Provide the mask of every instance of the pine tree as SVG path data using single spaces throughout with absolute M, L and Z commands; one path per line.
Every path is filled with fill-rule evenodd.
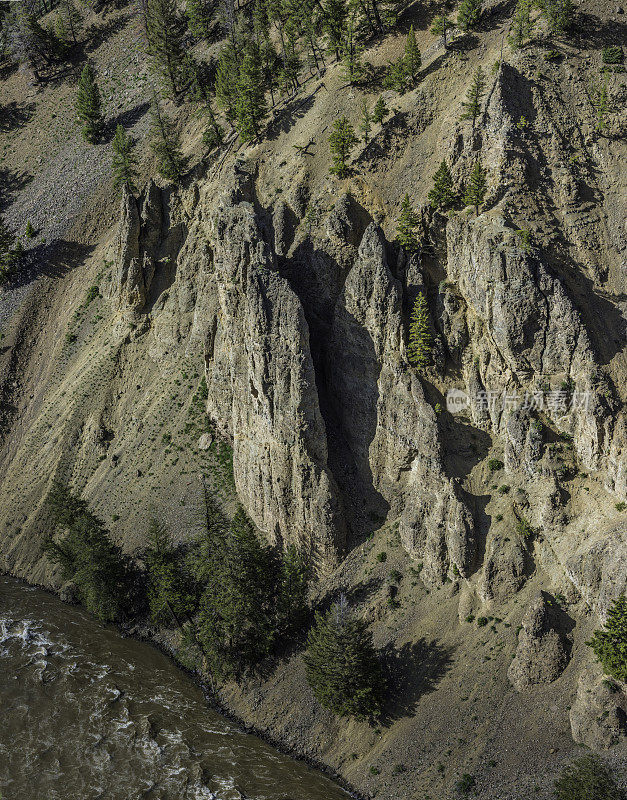
M 383 122 L 388 113 L 387 107 L 381 95 L 378 99 L 373 111 L 373 121 L 378 124 Z
M 463 201 L 466 206 L 470 205 L 475 207 L 477 216 L 479 212 L 479 206 L 482 205 L 486 192 L 486 173 L 482 166 L 480 159 L 477 159 L 474 165 L 466 191 L 464 195 Z
M 340 55 L 344 40 L 348 15 L 346 0 L 327 0 L 324 7 L 324 24 L 328 37 L 328 41 L 329 49 L 334 52 L 337 60 L 339 61 Z
M 177 553 L 163 524 L 153 518 L 149 522 L 148 534 L 149 546 L 146 551 L 144 557 L 148 575 L 148 600 L 151 616 L 155 622 L 170 625 L 174 622 L 180 627 L 194 613 L 196 601 L 192 588 L 191 577 L 186 574 L 181 560 L 177 557 Z
M 81 601 L 87 609 L 104 621 L 119 620 L 130 607 L 134 574 L 130 560 L 112 541 L 102 522 L 90 512 L 86 503 L 71 493 L 67 487 L 57 482 L 53 486 L 48 498 L 53 524 L 68 530 L 61 539 L 56 539 L 52 533 L 45 538 L 42 549 L 49 561 L 59 566 L 63 580 L 72 582 Z
M 243 142 L 249 142 L 258 135 L 260 123 L 266 112 L 265 95 L 263 81 L 261 59 L 258 46 L 253 40 L 249 40 L 245 46 L 237 84 L 236 119 L 236 127 Z
M 415 83 L 421 66 L 421 54 L 416 41 L 413 25 L 411 25 L 407 37 L 405 44 L 404 65 L 406 73 L 410 79 Z
M 612 606 L 607 614 L 607 618 L 602 630 L 595 631 L 591 640 L 587 643 L 592 649 L 603 667 L 605 673 L 627 684 L 627 598 L 623 594 Z
M 112 143 L 113 154 L 114 188 L 120 188 L 124 185 L 131 192 L 137 192 L 135 181 L 138 176 L 136 159 L 133 152 L 135 145 L 134 139 L 125 130 L 122 125 L 118 124 L 115 133 Z
M 0 284 L 6 280 L 12 273 L 15 263 L 15 236 L 1 216 L 0 219 Z
M 468 31 L 474 29 L 478 24 L 482 8 L 482 0 L 462 0 L 458 10 L 457 19 L 457 26 L 463 31 Z
M 508 42 L 514 50 L 521 49 L 530 38 L 533 31 L 534 25 L 531 19 L 531 12 L 533 4 L 533 0 L 518 0 L 512 21 Z
M 337 175 L 340 179 L 346 177 L 348 173 L 348 169 L 346 161 L 352 148 L 358 141 L 353 128 L 346 116 L 336 119 L 333 125 L 333 130 L 329 138 L 329 143 L 333 162 L 330 168 L 330 172 Z
M 418 369 L 423 369 L 429 362 L 432 346 L 428 307 L 426 299 L 423 293 L 419 292 L 415 300 L 411 314 L 409 330 L 409 341 L 407 350 L 409 362 Z
M 393 89 L 401 94 L 405 92 L 407 88 L 408 73 L 404 56 L 395 62 L 388 62 L 383 83 L 385 88 Z
M 59 5 L 60 11 L 60 19 L 62 20 L 65 30 L 68 31 L 73 43 L 76 44 L 78 35 L 82 25 L 82 17 L 73 0 L 61 0 Z
M 154 72 L 163 80 L 166 94 L 176 100 L 182 88 L 182 81 L 184 73 L 184 27 L 178 13 L 176 0 L 148 0 L 147 21 L 148 50 Z
M 309 608 L 307 602 L 309 570 L 302 556 L 292 543 L 283 554 L 280 571 L 277 604 L 278 615 L 277 622 L 277 634 L 282 641 L 296 635 L 306 622 L 309 614 Z
M 442 40 L 445 50 L 448 48 L 448 32 L 455 28 L 455 24 L 444 15 L 440 14 L 434 20 L 430 31 L 435 35 L 438 35 L 442 36 Z
M 363 73 L 363 66 L 361 60 L 361 48 L 356 40 L 354 19 L 352 16 L 347 24 L 345 37 L 342 46 L 342 59 L 344 76 L 351 87 L 359 80 Z
M 363 134 L 364 139 L 364 143 L 368 143 L 371 126 L 373 118 L 368 108 L 367 102 L 364 98 L 362 106 L 362 119 L 361 123 L 360 128 Z
M 307 680 L 316 698 L 323 706 L 339 716 L 354 716 L 358 718 L 376 717 L 380 715 L 386 688 L 382 669 L 366 622 L 356 617 L 350 611 L 346 600 L 343 596 L 326 614 L 316 613 L 314 625 L 308 635 L 306 652 L 304 658 Z
M 232 124 L 236 115 L 237 93 L 237 82 L 239 75 L 239 68 L 237 55 L 234 49 L 231 45 L 227 45 L 221 51 L 219 57 L 216 71 L 215 92 L 217 103 L 224 113 L 228 121 Z
M 428 194 L 428 198 L 432 207 L 440 210 L 444 210 L 452 205 L 455 201 L 456 195 L 450 170 L 444 159 L 435 174 L 433 187 Z
M 569 29 L 573 23 L 574 13 L 574 5 L 572 0 L 538 0 L 538 4 L 548 24 L 550 34 L 559 34 Z
M 418 251 L 419 245 L 416 233 L 419 223 L 419 219 L 416 213 L 411 206 L 409 195 L 405 194 L 402 202 L 400 215 L 397 224 L 397 243 L 408 253 Z
M 167 180 L 176 182 L 180 180 L 185 169 L 185 160 L 182 155 L 181 151 L 180 136 L 174 124 L 161 110 L 158 100 L 154 96 L 151 109 L 150 136 L 150 147 L 156 159 L 158 173 Z
M 223 539 L 218 541 L 209 568 L 208 582 L 201 596 L 199 618 L 199 636 L 214 673 L 221 675 L 238 674 L 242 669 L 252 666 L 271 651 L 276 635 L 278 569 L 276 559 L 270 548 L 260 542 L 250 522 L 240 509 L 233 519 Z
M 76 104 L 77 115 L 83 124 L 82 133 L 86 140 L 91 143 L 96 143 L 102 135 L 104 125 L 104 121 L 101 110 L 101 101 L 100 92 L 92 68 L 87 63 L 82 71 L 78 86 Z
M 207 118 L 208 123 L 202 139 L 204 146 L 211 150 L 222 145 L 224 138 L 224 132 L 222 128 L 219 124 L 216 118 L 210 103 L 208 103 L 204 108 L 204 113 Z
M 475 73 L 470 87 L 467 93 L 467 97 L 466 101 L 462 102 L 462 106 L 465 110 L 459 120 L 472 120 L 472 126 L 474 131 L 476 119 L 481 109 L 481 101 L 483 97 L 485 85 L 485 74 L 480 66 Z
M 206 0 L 186 0 L 185 12 L 188 22 L 189 29 L 196 40 L 199 41 L 210 38 L 213 19 L 214 7 Z

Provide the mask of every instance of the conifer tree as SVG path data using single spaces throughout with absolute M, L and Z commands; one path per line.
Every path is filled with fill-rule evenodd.
M 523 47 L 525 43 L 529 40 L 533 31 L 534 25 L 531 19 L 531 12 L 533 5 L 533 0 L 518 0 L 512 21 L 508 42 L 513 49 L 517 50 Z
M 261 58 L 258 45 L 251 39 L 245 45 L 237 83 L 236 120 L 236 127 L 243 142 L 249 142 L 258 135 L 260 123 L 266 112 L 265 95 L 263 81 Z
M 397 224 L 397 243 L 408 253 L 414 252 L 418 250 L 419 245 L 416 233 L 419 223 L 419 219 L 416 213 L 411 206 L 409 195 L 405 194 L 402 202 L 400 215 Z
M 348 14 L 346 0 L 327 0 L 324 7 L 324 24 L 328 37 L 329 50 L 335 53 L 336 59 L 339 61 L 344 39 Z
M 627 598 L 623 595 L 612 604 L 602 630 L 595 631 L 591 640 L 587 643 L 592 649 L 601 663 L 605 673 L 624 683 L 627 683 Z
M 201 596 L 199 618 L 199 636 L 214 672 L 220 675 L 236 674 L 255 663 L 269 653 L 275 641 L 277 626 L 276 622 L 278 573 L 277 562 L 270 548 L 260 542 L 250 522 L 241 509 L 234 517 L 227 530 L 214 544 L 212 557 L 208 567 L 207 584 Z
M 452 205 L 455 201 L 456 195 L 450 170 L 444 159 L 435 174 L 433 187 L 428 194 L 428 198 L 432 207 L 440 210 L 444 210 Z
M 478 24 L 482 8 L 482 0 L 462 0 L 458 10 L 457 19 L 457 26 L 463 31 L 468 31 L 474 29 Z
M 182 155 L 181 151 L 180 136 L 175 126 L 161 109 L 158 100 L 154 96 L 151 109 L 150 136 L 150 147 L 156 159 L 157 170 L 161 176 L 170 181 L 180 181 L 185 168 L 185 160 Z
M 0 216 L 0 284 L 6 280 L 12 273 L 14 269 L 16 261 L 15 236 L 6 223 L 4 219 Z
M 104 621 L 118 620 L 129 609 L 133 580 L 133 570 L 130 561 L 112 541 L 101 520 L 89 511 L 87 504 L 68 490 L 64 485 L 55 482 L 48 498 L 48 503 L 54 525 L 67 530 L 60 540 L 51 533 L 45 538 L 42 548 L 48 560 L 60 567 L 61 575 L 64 580 L 71 580 L 80 599 L 87 609 Z
M 343 116 L 333 122 L 333 130 L 329 138 L 329 143 L 333 162 L 329 172 L 336 175 L 340 178 L 346 177 L 348 173 L 348 169 L 346 161 L 351 150 L 358 141 L 354 130 L 347 117 Z
M 409 341 L 407 350 L 409 362 L 418 369 L 422 369 L 428 364 L 431 352 L 431 348 L 432 344 L 428 308 L 426 299 L 423 293 L 419 292 L 415 300 L 411 314 L 409 330 Z
M 378 99 L 373 111 L 373 121 L 378 124 L 383 122 L 388 113 L 388 109 L 382 96 L 381 95 Z
M 361 48 L 358 43 L 355 34 L 355 23 L 354 18 L 352 15 L 347 24 L 345 37 L 342 46 L 342 59 L 344 75 L 350 86 L 352 86 L 359 80 L 363 73 L 363 66 L 361 60 Z
M 71 37 L 73 43 L 76 44 L 78 35 L 82 24 L 82 17 L 73 0 L 61 0 L 60 5 L 60 9 L 61 17 Z
M 373 118 L 368 108 L 367 102 L 364 98 L 362 106 L 362 118 L 360 128 L 363 134 L 364 139 L 364 143 L 368 144 L 372 120 Z
M 163 524 L 153 518 L 149 522 L 148 536 L 149 544 L 144 557 L 148 574 L 148 601 L 151 615 L 154 621 L 167 625 L 175 623 L 180 627 L 194 613 L 196 601 L 192 588 L 191 576 L 186 575 L 182 562 L 178 557 L 175 549 Z
M 544 17 L 546 18 L 548 25 L 550 34 L 558 34 L 567 30 L 572 24 L 574 16 L 574 5 L 572 0 L 538 0 L 538 4 Z
M 101 110 L 101 101 L 100 92 L 91 66 L 87 63 L 82 71 L 78 86 L 76 102 L 77 115 L 83 124 L 82 132 L 85 139 L 91 143 L 96 143 L 102 134 L 104 126 L 104 122 Z
M 421 65 L 421 54 L 416 41 L 413 25 L 411 25 L 407 37 L 405 44 L 404 61 L 404 66 L 407 74 L 411 81 L 415 82 L 417 78 Z
M 342 597 L 326 614 L 317 613 L 314 625 L 308 635 L 307 650 L 304 657 L 307 679 L 317 700 L 325 707 L 341 717 L 350 715 L 359 718 L 377 717 L 381 712 L 385 691 L 385 681 L 378 657 L 365 621 L 358 618 L 350 612 L 346 599 Z
M 112 143 L 113 154 L 114 188 L 120 188 L 125 185 L 130 192 L 136 192 L 137 190 L 135 183 L 138 173 L 136 168 L 137 162 L 133 152 L 135 145 L 135 141 L 124 129 L 122 125 L 118 124 L 115 133 Z
M 475 207 L 475 211 L 478 216 L 479 210 L 479 206 L 483 203 L 486 192 L 486 173 L 482 166 L 480 159 L 477 159 L 472 170 L 469 182 L 465 192 L 463 201 L 466 206 L 470 205 Z
M 448 47 L 448 32 L 455 28 L 455 24 L 443 14 L 436 16 L 431 27 L 431 32 L 435 35 L 441 35 L 445 51 Z
M 234 49 L 231 45 L 227 45 L 221 51 L 219 57 L 216 71 L 215 94 L 217 103 L 224 113 L 228 121 L 232 124 L 236 115 L 237 93 L 237 82 L 239 75 L 239 68 L 237 55 Z
M 210 103 L 207 103 L 204 109 L 204 113 L 207 119 L 207 127 L 203 135 L 203 144 L 210 150 L 221 145 L 224 139 L 224 132 L 217 120 Z
M 148 53 L 151 58 L 153 70 L 163 81 L 166 94 L 176 100 L 183 87 L 182 82 L 184 74 L 184 27 L 178 13 L 176 0 L 147 0 L 147 23 Z
M 290 544 L 283 555 L 280 570 L 277 603 L 277 633 L 279 638 L 284 640 L 295 635 L 307 621 L 309 610 L 307 599 L 309 576 L 309 570 L 302 556 L 294 545 Z
M 206 0 L 186 0 L 185 12 L 188 22 L 189 29 L 196 40 L 199 41 L 210 38 L 213 16 L 214 7 Z
M 386 71 L 383 83 L 386 88 L 392 89 L 402 94 L 406 91 L 407 87 L 408 73 L 404 56 L 394 62 L 388 62 Z
M 485 75 L 481 67 L 478 67 L 475 73 L 470 87 L 467 93 L 466 101 L 462 102 L 462 106 L 465 110 L 460 119 L 465 120 L 469 119 L 472 120 L 472 126 L 474 131 L 476 119 L 481 109 L 481 101 L 483 97 L 485 85 Z

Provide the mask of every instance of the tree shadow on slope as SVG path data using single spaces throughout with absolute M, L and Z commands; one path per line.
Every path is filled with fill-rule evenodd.
M 573 27 L 579 45 L 588 48 L 601 48 L 608 45 L 623 45 L 627 39 L 627 24 L 616 20 L 603 22 L 593 14 L 578 11 L 575 16 Z
M 436 689 L 438 684 L 453 664 L 453 650 L 442 646 L 434 641 L 428 642 L 424 637 L 415 642 L 405 643 L 401 648 L 396 650 L 391 646 L 383 651 L 383 663 L 388 679 L 388 701 L 381 720 L 383 725 L 389 725 L 398 720 L 415 714 L 418 701 L 423 696 Z
M 9 206 L 13 201 L 16 195 L 32 181 L 33 177 L 31 174 L 24 172 L 20 173 L 4 168 L 0 168 L 0 211 Z
M 32 117 L 36 107 L 34 103 L 27 103 L 12 101 L 11 102 L 0 106 L 0 133 L 7 133 L 26 124 Z
M 312 108 L 315 96 L 323 84 L 319 84 L 307 97 L 303 98 L 298 93 L 286 102 L 282 108 L 275 107 L 275 116 L 268 124 L 264 134 L 264 139 L 269 140 L 276 140 L 280 134 L 289 132 L 297 120 L 302 117 Z
M 15 275 L 6 284 L 8 289 L 16 289 L 29 283 L 40 276 L 61 278 L 68 272 L 83 263 L 93 250 L 94 246 L 54 238 L 49 244 L 40 244 L 25 252 L 23 265 Z
M 104 130 L 103 141 L 108 143 L 113 137 L 118 125 L 122 125 L 127 130 L 135 126 L 143 116 L 147 113 L 150 108 L 150 103 L 146 101 L 136 105 L 132 108 L 122 112 L 107 122 Z
M 130 14 L 122 14 L 121 16 L 109 20 L 101 25 L 93 25 L 88 28 L 86 32 L 87 41 L 84 46 L 86 52 L 93 52 L 112 36 L 124 29 L 133 16 Z

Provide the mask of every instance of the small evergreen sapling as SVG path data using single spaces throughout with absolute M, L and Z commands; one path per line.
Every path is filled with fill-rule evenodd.
M 133 152 L 135 145 L 135 141 L 124 129 L 122 125 L 118 124 L 115 133 L 112 143 L 113 154 L 114 188 L 120 188 L 125 185 L 130 192 L 136 192 L 137 190 L 135 183 L 138 173 L 136 167 L 137 162 Z
M 614 602 L 607 615 L 607 619 L 602 630 L 595 631 L 592 638 L 588 643 L 601 663 L 605 672 L 620 681 L 627 684 L 627 599 L 624 595 Z
M 432 344 L 430 327 L 429 314 L 426 298 L 422 292 L 418 292 L 411 314 L 409 330 L 408 357 L 410 364 L 418 369 L 422 369 L 428 364 L 430 357 Z
M 432 207 L 441 210 L 445 210 L 455 202 L 457 195 L 455 191 L 452 178 L 449 167 L 443 159 L 435 174 L 433 187 L 428 194 L 428 198 Z
M 101 110 L 101 100 L 99 88 L 96 82 L 94 73 L 90 65 L 86 64 L 82 71 L 78 85 L 76 103 L 77 115 L 83 124 L 82 133 L 88 143 L 96 143 L 101 137 L 104 126 L 103 116 Z
M 486 173 L 479 158 L 478 158 L 473 167 L 464 197 L 463 203 L 467 206 L 474 206 L 477 216 L 479 212 L 479 207 L 483 204 L 486 192 Z
M 464 32 L 475 29 L 480 18 L 482 7 L 482 0 L 462 0 L 458 10 L 457 21 L 457 26 Z
M 329 138 L 329 142 L 332 158 L 332 164 L 329 171 L 341 178 L 348 176 L 348 168 L 346 162 L 352 148 L 358 141 L 354 130 L 347 117 L 343 116 L 333 122 L 333 129 Z
M 418 250 L 419 245 L 416 232 L 419 224 L 419 219 L 411 204 L 409 195 L 405 193 L 401 206 L 401 212 L 397 224 L 397 243 L 408 253 L 414 252 Z
M 448 33 L 456 27 L 454 22 L 448 19 L 445 14 L 439 14 L 434 20 L 430 31 L 435 35 L 441 36 L 445 51 L 448 47 Z
M 374 122 L 378 124 L 383 122 L 388 113 L 389 113 L 383 97 L 380 96 L 377 101 L 374 108 L 372 118 Z
M 473 77 L 473 79 L 468 91 L 466 101 L 462 102 L 462 106 L 465 110 L 459 120 L 472 120 L 472 126 L 474 131 L 476 119 L 481 109 L 481 102 L 483 97 L 485 85 L 485 75 L 481 67 L 478 67 Z
M 534 28 L 534 23 L 531 18 L 532 0 L 518 0 L 512 21 L 508 38 L 508 42 L 513 49 L 517 50 L 523 47 L 530 38 Z
M 159 174 L 167 180 L 176 182 L 180 180 L 185 169 L 185 160 L 181 151 L 180 136 L 174 124 L 162 111 L 158 101 L 155 96 L 152 103 L 150 129 L 150 147 L 155 157 Z

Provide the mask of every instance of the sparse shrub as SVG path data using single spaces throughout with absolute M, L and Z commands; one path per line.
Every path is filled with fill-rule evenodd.
M 488 622 L 488 618 L 484 616 L 481 616 L 477 618 L 477 626 L 479 627 L 483 627 L 487 626 Z
M 617 510 L 621 512 L 624 511 L 627 507 L 627 503 L 626 503 L 622 501 L 615 504 L 616 511 Z
M 400 571 L 395 569 L 389 572 L 389 579 L 395 582 L 399 584 L 402 579 L 402 575 Z
M 475 778 L 471 775 L 465 772 L 460 779 L 456 782 L 455 787 L 459 794 L 468 795 L 475 786 L 476 782 Z
M 500 471 L 504 465 L 502 461 L 496 458 L 493 458 L 488 461 L 488 469 L 492 472 Z
M 371 766 L 370 767 L 370 774 L 375 776 L 380 774 L 381 772 L 380 768 L 377 767 L 373 765 Z
M 384 551 L 377 553 L 377 561 L 383 563 L 387 561 L 387 553 Z
M 465 617 L 465 621 L 468 623 L 472 623 L 475 619 L 475 617 L 473 614 L 469 614 Z
M 603 629 L 595 631 L 593 637 L 588 643 L 601 663 L 605 672 L 620 681 L 627 682 L 627 599 L 623 594 L 613 605 L 609 611 Z
M 521 516 L 517 516 L 517 520 L 515 526 L 517 533 L 525 539 L 530 539 L 535 533 L 535 531 L 528 521 L 524 516 L 520 515 Z
M 502 495 L 509 493 L 511 487 L 508 485 L 501 485 L 498 490 L 498 492 Z
M 586 755 L 569 765 L 556 782 L 553 796 L 555 800 L 622 800 L 621 794 L 607 769 L 599 758 L 593 755 Z
M 607 46 L 602 48 L 602 60 L 604 64 L 619 64 L 623 62 L 623 51 L 621 46 Z
M 25 233 L 26 238 L 31 239 L 35 237 L 36 233 L 34 228 L 32 224 L 29 219 L 26 226 Z
M 550 62 L 555 62 L 561 60 L 562 54 L 558 50 L 552 49 L 553 50 L 546 51 L 543 56 L 545 61 Z

